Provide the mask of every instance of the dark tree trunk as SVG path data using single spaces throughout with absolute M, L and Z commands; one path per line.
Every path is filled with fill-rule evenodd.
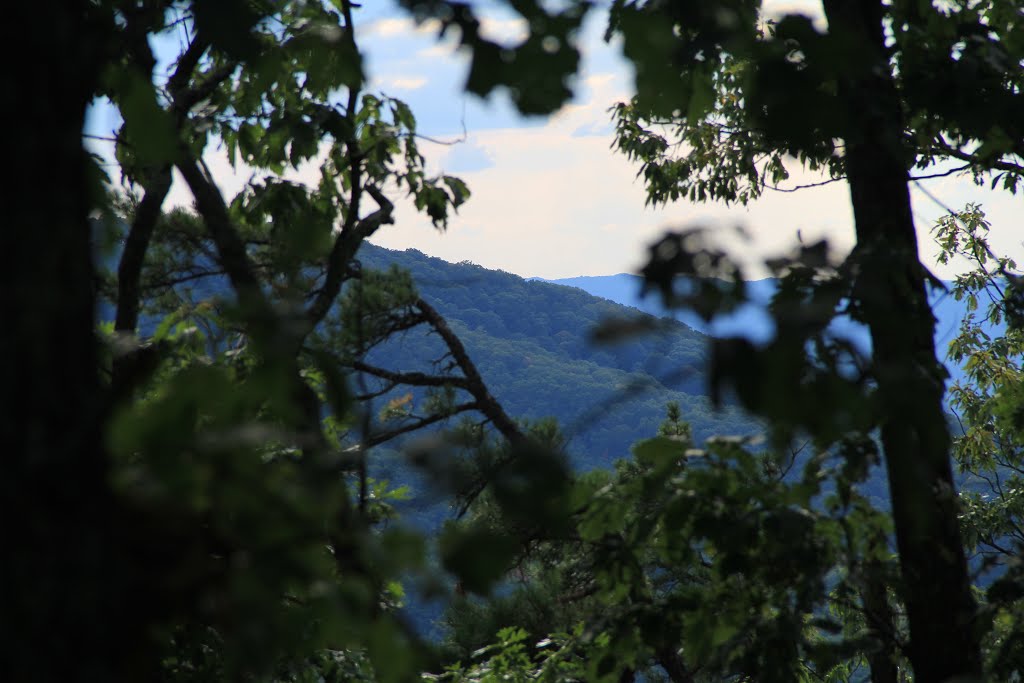
M 979 642 L 973 628 L 976 606 L 971 594 L 966 562 L 957 519 L 956 497 L 950 462 L 950 442 L 942 403 L 945 372 L 937 360 L 933 341 L 934 319 L 925 292 L 925 270 L 919 261 L 908 188 L 908 156 L 902 140 L 903 126 L 901 110 L 884 47 L 881 3 L 858 0 L 825 0 L 824 5 L 836 46 L 849 54 L 849 69 L 840 83 L 840 95 L 847 103 L 846 161 L 857 235 L 854 257 L 859 267 L 853 298 L 871 332 L 881 428 L 911 638 L 910 657 L 917 683 L 936 683 L 960 677 L 978 677 L 981 671 Z
M 129 675 L 123 663 L 136 643 L 124 636 L 138 629 L 122 620 L 125 588 L 113 524 L 115 517 L 102 436 L 104 391 L 99 374 L 94 326 L 94 278 L 88 217 L 90 206 L 82 132 L 86 106 L 95 86 L 100 38 L 88 23 L 91 2 L 81 0 L 46 4 L 17 3 L 7 8 L 9 25 L 17 27 L 20 60 L 8 64 L 2 89 L 18 125 L 6 138 L 8 158 L 16 165 L 5 186 L 4 224 L 0 232 L 0 304 L 3 332 L 0 336 L 0 438 L 4 455 L 2 485 L 5 523 L 3 624 L 5 681 L 115 681 Z

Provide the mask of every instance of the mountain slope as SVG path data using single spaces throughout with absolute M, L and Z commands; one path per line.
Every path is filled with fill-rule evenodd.
M 697 331 L 717 336 L 740 335 L 756 341 L 766 341 L 773 334 L 773 325 L 764 308 L 777 287 L 777 283 L 773 278 L 747 282 L 753 303 L 741 308 L 737 313 L 715 321 L 709 325 L 691 312 L 677 312 L 674 317 Z M 656 316 L 670 315 L 654 292 L 642 296 L 642 277 L 623 273 L 614 275 L 564 278 L 544 281 L 578 289 L 619 304 L 633 307 Z M 961 322 L 968 314 L 967 302 L 955 300 L 948 292 L 933 288 L 928 294 L 936 320 L 935 341 L 940 357 L 944 357 L 949 343 L 956 337 Z M 844 335 L 856 342 L 859 348 L 870 349 L 869 335 L 866 329 L 847 320 L 838 325 Z M 954 380 L 963 376 L 959 369 L 947 363 Z M 951 288 L 952 283 L 946 282 L 946 287 Z
M 502 271 L 491 271 L 469 263 L 451 264 L 413 250 L 398 252 L 370 246 L 359 253 L 363 268 L 382 270 L 394 265 L 410 271 L 422 296 L 443 314 L 462 340 L 492 392 L 510 414 L 518 418 L 556 417 L 571 439 L 569 449 L 578 467 L 605 466 L 629 453 L 630 444 L 657 431 L 667 401 L 679 401 L 699 440 L 714 434 L 746 434 L 757 430 L 756 423 L 734 410 L 714 411 L 704 396 L 705 336 L 678 322 L 663 320 L 659 332 L 614 345 L 597 345 L 589 341 L 593 328 L 606 319 L 637 318 L 639 312 L 578 290 L 544 282 L 530 281 Z M 411 368 L 428 361 L 439 348 L 428 335 L 410 333 L 375 352 L 376 364 Z

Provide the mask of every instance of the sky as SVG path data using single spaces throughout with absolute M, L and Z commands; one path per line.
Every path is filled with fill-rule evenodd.
M 419 133 L 451 144 L 419 143 L 430 171 L 457 175 L 467 182 L 473 195 L 452 219 L 447 232 L 440 232 L 396 190 L 391 193 L 396 202 L 396 223 L 383 229 L 370 241 L 392 249 L 414 248 L 452 262 L 467 261 L 529 277 L 555 278 L 633 272 L 643 263 L 648 245 L 667 230 L 701 226 L 709 229 L 746 267 L 749 278 L 765 276 L 759 262 L 792 249 L 799 231 L 805 243 L 826 237 L 839 257 L 853 246 L 853 224 L 847 184 L 840 182 L 790 193 L 768 192 L 747 207 L 679 202 L 662 208 L 647 207 L 637 165 L 611 149 L 613 140 L 609 106 L 630 96 L 633 74 L 616 45 L 603 42 L 605 12 L 591 12 L 580 35 L 581 66 L 572 103 L 550 117 L 524 119 L 516 113 L 503 92 L 485 100 L 462 93 L 469 60 L 450 40 L 438 41 L 434 25 L 418 26 L 389 0 L 364 0 L 357 16 L 357 39 L 366 60 L 370 90 L 406 100 L 417 117 Z M 928 193 L 950 208 L 962 208 L 967 201 L 981 204 L 992 224 L 990 240 L 995 251 L 1024 262 L 1024 197 L 977 187 L 968 179 L 953 177 L 921 181 Z M 938 276 L 948 280 L 966 267 L 962 262 L 940 267 L 929 229 L 947 211 L 912 184 L 912 198 L 923 262 Z M 485 8 L 484 32 L 496 39 L 512 42 L 523 35 L 524 27 L 496 3 L 481 3 Z M 224 157 L 212 152 L 206 159 L 228 196 L 239 190 L 250 175 L 245 169 L 234 173 Z M 766 12 L 803 11 L 815 17 L 820 11 L 815 1 L 766 1 Z M 117 117 L 98 107 L 90 115 L 89 132 L 108 134 Z M 177 178 L 166 206 L 192 204 L 187 188 Z M 821 180 L 805 172 L 793 172 L 792 185 Z

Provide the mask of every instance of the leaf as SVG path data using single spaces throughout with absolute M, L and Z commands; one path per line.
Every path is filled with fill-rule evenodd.
M 633 454 L 638 462 L 651 466 L 658 466 L 677 462 L 684 457 L 688 446 L 687 442 L 682 441 L 666 436 L 659 436 L 653 438 L 640 441 L 633 448 Z
M 467 201 L 471 194 L 469 189 L 465 182 L 455 176 L 443 176 L 443 181 L 451 191 L 452 195 L 452 207 L 457 208 Z
M 518 548 L 518 542 L 509 535 L 478 527 L 472 527 L 468 529 L 450 527 L 442 533 L 440 540 L 440 550 L 444 568 L 457 576 L 466 590 L 481 594 L 487 593 L 496 582 L 500 580 L 508 569 Z
M 104 77 L 125 122 L 125 134 L 127 147 L 132 153 L 137 163 L 143 166 L 160 165 L 172 162 L 177 158 L 177 136 L 171 115 L 159 105 L 155 89 L 151 81 L 143 75 L 139 69 L 132 67 L 109 69 Z
M 258 53 L 259 43 L 251 31 L 261 17 L 252 8 L 252 4 L 244 0 L 193 0 L 193 16 L 198 33 L 216 47 L 232 57 L 245 60 L 253 57 Z

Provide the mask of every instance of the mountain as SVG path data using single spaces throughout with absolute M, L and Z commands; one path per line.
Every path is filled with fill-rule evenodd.
M 736 312 L 708 324 L 690 311 L 671 313 L 665 308 L 655 292 L 643 293 L 641 276 L 623 273 L 615 275 L 574 277 L 542 281 L 579 289 L 595 296 L 623 305 L 633 307 L 656 316 L 672 316 L 697 331 L 714 336 L 743 336 L 754 341 L 764 341 L 770 338 L 775 329 L 765 308 L 777 288 L 777 280 L 767 279 L 747 282 L 748 291 L 753 302 L 742 307 Z M 930 288 L 929 297 L 936 318 L 935 343 L 940 356 L 944 356 L 949 343 L 956 337 L 962 320 L 969 314 L 966 301 L 957 301 L 950 293 L 939 288 Z M 847 319 L 837 321 L 835 328 L 865 351 L 870 349 L 869 333 L 865 327 Z M 953 380 L 963 377 L 961 369 L 947 362 Z M 953 283 L 945 281 L 946 290 L 950 290 Z
M 678 402 L 698 441 L 713 435 L 748 435 L 761 430 L 757 422 L 735 409 L 714 410 L 705 396 L 706 336 L 673 319 L 656 320 L 652 316 L 574 288 L 522 278 L 505 272 L 489 270 L 467 262 L 452 264 L 414 250 L 392 251 L 366 244 L 358 253 L 362 269 L 386 270 L 394 266 L 410 272 L 420 295 L 441 313 L 460 338 L 492 393 L 510 415 L 518 419 L 556 418 L 569 440 L 568 449 L 572 465 L 579 470 L 611 466 L 614 461 L 629 455 L 632 443 L 655 434 L 670 400 Z M 409 489 L 410 499 L 397 506 L 405 522 L 428 532 L 438 529 L 451 515 L 447 502 L 438 498 L 427 481 L 401 455 L 402 444 L 376 449 L 371 464 L 373 475 Z M 382 367 L 428 371 L 443 349 L 434 336 L 413 329 L 376 348 L 367 360 Z M 419 632 L 435 640 L 441 636 L 439 621 L 444 604 L 430 601 L 412 586 L 404 612 Z M 657 324 L 658 331 L 613 344 L 591 342 L 593 330 L 604 321 L 638 319 Z M 412 392 L 416 402 L 423 395 Z
M 707 348 L 705 335 L 669 318 L 657 322 L 657 331 L 612 345 L 591 342 L 593 330 L 603 321 L 645 319 L 649 325 L 656 321 L 636 309 L 599 298 L 581 290 L 523 278 L 468 263 L 452 264 L 414 250 L 398 252 L 366 244 L 359 254 L 363 269 L 385 270 L 393 265 L 411 272 L 420 294 L 448 320 L 463 342 L 489 388 L 510 415 L 528 420 L 554 416 L 570 438 L 569 449 L 575 466 L 585 469 L 607 465 L 628 454 L 631 444 L 656 432 L 669 401 L 678 401 L 698 440 L 717 434 L 749 434 L 758 430 L 756 423 L 735 409 L 714 410 L 705 396 L 704 372 Z M 431 336 L 411 331 L 376 350 L 372 360 L 381 366 L 413 369 L 428 362 L 441 348 Z

